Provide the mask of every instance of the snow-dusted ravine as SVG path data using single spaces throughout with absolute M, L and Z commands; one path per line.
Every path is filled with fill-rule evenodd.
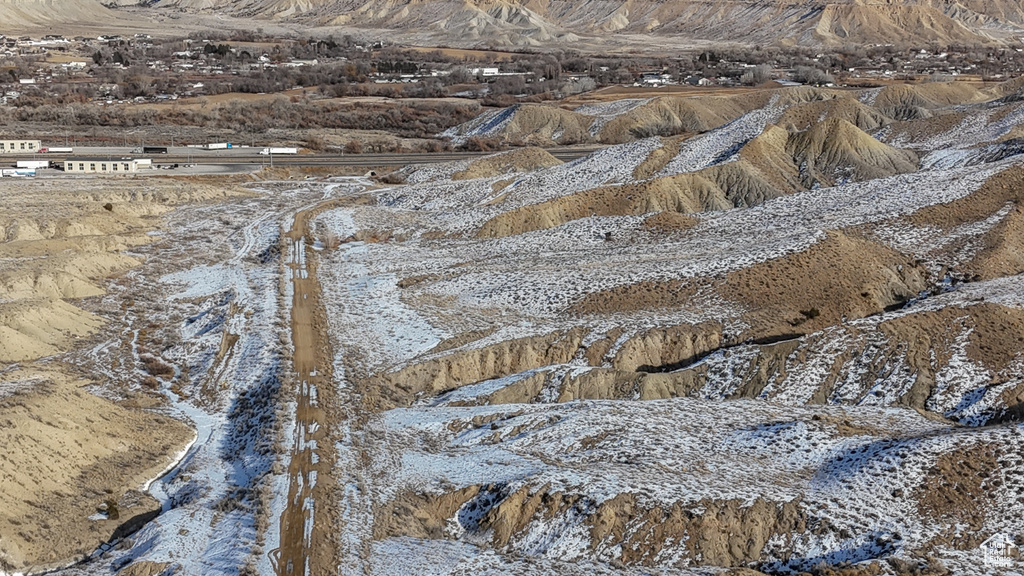
M 147 263 L 129 273 L 131 280 L 111 287 L 105 301 L 129 300 L 134 303 L 122 317 L 125 327 L 117 340 L 93 347 L 91 361 L 105 369 L 97 371 L 112 379 L 127 377 L 108 369 L 110 352 L 118 349 L 121 338 L 131 338 L 136 357 L 138 329 L 161 323 L 169 346 L 161 356 L 175 367 L 176 384 L 165 391 L 170 403 L 159 410 L 192 425 L 196 431 L 195 439 L 174 458 L 175 464 L 140 487 L 161 501 L 162 513 L 125 540 L 101 547 L 87 561 L 61 571 L 70 575 L 114 572 L 133 562 L 145 561 L 176 566 L 178 574 L 238 574 L 242 568 L 269 575 L 276 571 L 269 552 L 281 546 L 280 517 L 286 507 L 288 450 L 279 455 L 278 442 L 287 446 L 296 433 L 295 404 L 287 391 L 290 363 L 282 353 L 289 345 L 288 324 L 291 290 L 283 265 L 282 232 L 293 224 L 294 214 L 335 194 L 364 189 L 363 180 L 343 179 L 333 182 L 265 183 L 253 188 L 255 195 L 218 204 L 184 206 L 167 215 L 163 240 L 139 250 Z

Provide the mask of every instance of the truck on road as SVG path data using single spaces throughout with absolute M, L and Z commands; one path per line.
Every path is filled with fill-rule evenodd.
M 33 177 L 36 175 L 36 171 L 33 169 L 23 169 L 20 168 L 16 169 L 0 169 L 0 177 Z
M 290 155 L 298 154 L 298 148 L 292 147 L 271 147 L 265 148 L 260 152 L 261 155 L 282 154 L 292 154 Z
M 48 168 L 51 162 L 47 160 L 18 160 L 15 166 L 19 169 L 41 169 Z
M 39 152 L 44 153 L 64 153 L 69 154 L 73 153 L 73 147 L 49 147 L 39 149 Z
M 144 146 L 141 153 L 148 154 L 168 154 L 168 147 L 148 146 Z

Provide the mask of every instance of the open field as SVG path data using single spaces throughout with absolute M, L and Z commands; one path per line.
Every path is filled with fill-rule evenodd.
M 409 49 L 427 53 L 436 51 L 440 51 L 444 55 L 468 60 L 479 59 L 490 61 L 506 61 L 512 58 L 512 54 L 496 50 L 480 50 L 453 48 L 440 48 L 425 46 L 408 46 Z

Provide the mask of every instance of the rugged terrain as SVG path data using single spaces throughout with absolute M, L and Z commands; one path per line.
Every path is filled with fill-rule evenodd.
M 10 188 L 4 219 L 4 341 L 0 433 L 28 453 L 0 458 L 0 474 L 19 483 L 0 519 L 0 571 L 37 571 L 89 556 L 64 574 L 788 574 L 1021 573 L 1024 409 L 1024 167 L 1019 80 L 1000 85 L 932 84 L 854 91 L 795 88 L 753 90 L 739 97 L 626 101 L 586 108 L 522 107 L 476 120 L 458 131 L 549 144 L 562 128 L 610 146 L 568 164 L 533 146 L 455 163 L 405 167 L 379 181 L 351 178 L 265 180 L 284 173 L 204 180 L 142 179 L 39 180 Z M 36 545 L 55 536 L 73 544 L 47 555 Z
M 94 304 L 107 295 L 109 279 L 123 275 L 143 263 L 139 251 L 154 241 L 160 216 L 181 205 L 230 197 L 241 190 L 176 182 L 125 183 L 115 187 L 94 181 L 69 184 L 52 181 L 30 183 L 5 181 L 0 230 L 0 295 L 0 435 L 6 448 L 1 458 L 0 570 L 52 569 L 89 556 L 103 543 L 140 527 L 159 513 L 163 504 L 146 492 L 151 482 L 172 466 L 196 439 L 195 431 L 159 407 L 165 402 L 155 391 L 159 381 L 145 371 L 143 363 L 155 374 L 161 365 L 139 341 L 124 340 Z M 92 352 L 103 371 L 92 370 L 64 355 Z M 124 347 L 128 357 L 113 354 L 102 344 L 88 351 L 102 336 L 114 336 L 110 346 Z M 107 372 L 120 373 L 121 387 L 104 377 Z
M 984 88 L 942 84 L 853 92 L 789 88 L 755 93 L 743 99 L 690 99 L 671 106 L 711 112 L 678 137 L 635 136 L 586 158 L 559 166 L 528 148 L 482 160 L 404 170 L 404 185 L 372 193 L 370 204 L 326 210 L 318 221 L 320 237 L 341 239 L 337 250 L 320 253 L 318 269 L 336 356 L 335 376 L 360 402 L 364 424 L 342 434 L 363 457 L 343 470 L 365 500 L 338 523 L 342 542 L 372 542 L 371 547 L 342 547 L 341 557 L 370 573 L 399 574 L 444 565 L 447 573 L 529 573 L 580 573 L 622 566 L 678 573 L 705 567 L 750 568 L 768 573 L 839 570 L 890 573 L 959 573 L 989 561 L 989 545 L 1004 537 L 1021 543 L 1021 400 L 1024 396 L 1024 334 L 1017 230 L 1024 176 L 1015 134 L 1020 105 L 1014 83 Z M 602 126 L 649 119 L 638 111 L 667 103 L 651 101 L 611 107 Z
M 643 0 L 574 2 L 547 0 L 462 2 L 458 1 L 426 2 L 416 1 L 378 2 L 362 0 L 327 2 L 312 0 L 235 0 L 228 8 L 228 13 L 277 20 L 297 19 L 311 24 L 393 29 L 452 40 L 460 44 L 509 45 L 536 45 L 579 42 L 582 36 L 680 37 L 717 42 L 725 38 L 743 38 L 745 42 L 790 42 L 827 44 L 850 43 L 885 43 L 897 38 L 905 42 L 969 43 L 1007 40 L 1020 32 L 1024 17 L 1019 4 L 1007 1 L 955 2 L 928 0 L 896 3 L 853 0 L 835 2 L 813 1 L 808 2 L 698 1 L 647 1 Z M 170 6 L 199 12 L 224 9 L 223 5 L 205 0 L 159 0 L 154 7 Z
M 661 48 L 704 42 L 720 44 L 725 39 L 739 39 L 736 43 L 773 43 L 812 45 L 865 44 L 900 42 L 918 45 L 1016 42 L 1024 29 L 1024 14 L 1019 3 L 1003 0 L 918 0 L 900 3 L 870 0 L 812 1 L 691 0 L 679 1 L 644 0 L 571 2 L 560 0 L 421 1 L 235 0 L 223 3 L 210 0 L 154 0 L 140 4 L 134 0 L 52 2 L 45 0 L 5 0 L 0 3 L 0 19 L 13 31 L 58 25 L 99 26 L 115 16 L 127 26 L 159 32 L 161 27 L 152 25 L 153 20 L 174 28 L 217 28 L 230 16 L 241 27 L 247 22 L 363 30 L 390 30 L 405 40 L 425 44 L 442 42 L 462 46 L 573 46 L 598 49 L 642 46 L 644 39 Z M 197 19 L 213 15 L 217 19 Z

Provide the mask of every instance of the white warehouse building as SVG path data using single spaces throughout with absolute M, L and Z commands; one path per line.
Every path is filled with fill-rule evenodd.
M 121 174 L 138 172 L 140 166 L 151 167 L 151 161 L 139 159 L 96 157 L 68 157 L 64 163 L 64 170 L 68 173 L 93 174 Z
M 0 139 L 0 154 L 9 153 L 36 153 L 41 147 L 41 141 L 37 140 L 16 140 Z

